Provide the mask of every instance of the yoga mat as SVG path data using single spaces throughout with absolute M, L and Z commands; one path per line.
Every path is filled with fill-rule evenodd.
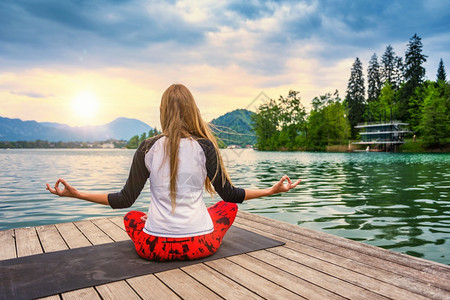
M 215 254 L 209 257 L 191 261 L 152 262 L 140 258 L 135 251 L 134 246 L 131 240 L 47 253 L 0 261 L 0 299 L 30 299 L 44 297 L 69 291 L 108 283 L 142 275 L 159 272 L 226 257 L 283 245 L 283 243 L 238 227 L 232 226 L 225 236 L 221 246 Z

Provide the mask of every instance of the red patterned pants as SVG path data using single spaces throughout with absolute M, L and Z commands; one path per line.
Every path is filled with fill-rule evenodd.
M 128 234 L 134 243 L 137 253 L 142 257 L 149 260 L 158 261 L 183 260 L 191 260 L 206 257 L 215 253 L 220 246 L 223 238 L 235 219 L 238 209 L 235 203 L 221 201 L 208 208 L 208 210 L 214 225 L 214 231 L 208 234 L 198 236 L 181 238 L 170 238 L 153 236 L 142 231 L 146 223 L 140 219 L 146 213 L 135 211 L 131 211 L 125 215 L 124 220 L 125 227 Z

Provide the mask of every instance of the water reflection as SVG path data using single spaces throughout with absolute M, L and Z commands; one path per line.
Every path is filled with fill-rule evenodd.
M 223 150 L 224 160 L 235 185 L 246 188 L 268 188 L 284 174 L 289 174 L 292 179 L 301 178 L 302 182 L 298 188 L 287 193 L 250 201 L 240 205 L 240 209 L 267 216 L 276 219 L 378 246 L 440 262 L 450 265 L 450 243 L 450 195 L 450 155 L 422 154 L 356 153 L 312 153 L 258 152 L 250 150 Z M 47 224 L 104 216 L 123 215 L 125 210 L 112 210 L 107 207 L 70 199 L 56 198 L 44 191 L 44 183 L 63 177 L 82 190 L 113 192 L 119 190 L 126 180 L 134 150 L 1 150 L 0 163 L 4 168 L 0 174 L 0 229 Z M 147 210 L 150 196 L 147 185 L 132 209 Z M 213 204 L 218 198 L 205 195 L 206 204 Z
M 255 174 L 258 182 L 252 182 L 251 186 L 264 188 L 270 186 L 284 174 L 288 174 L 293 178 L 303 178 L 300 188 L 285 195 L 273 196 L 271 200 L 253 200 L 245 204 L 243 209 L 292 223 L 371 244 L 448 264 L 450 259 L 445 255 L 450 249 L 448 242 L 450 230 L 449 205 L 448 193 L 450 186 L 449 173 L 450 155 L 373 153 L 349 154 L 312 153 L 270 153 L 268 158 L 256 152 L 251 163 L 253 167 L 248 173 L 249 178 Z M 246 180 L 240 174 L 239 183 Z M 234 165 L 230 163 L 232 171 Z

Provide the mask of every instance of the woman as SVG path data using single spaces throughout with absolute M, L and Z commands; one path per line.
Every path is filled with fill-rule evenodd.
M 130 207 L 138 197 L 148 178 L 150 182 L 151 201 L 148 214 L 132 210 L 124 216 L 124 222 L 127 233 L 134 242 L 137 253 L 145 259 L 160 261 L 197 259 L 211 255 L 217 251 L 225 234 L 232 224 L 237 214 L 237 202 L 288 191 L 298 185 L 300 180 L 294 183 L 286 175 L 270 188 L 254 190 L 244 189 L 234 187 L 226 171 L 215 139 L 208 126 L 201 117 L 193 96 L 187 88 L 180 84 L 174 84 L 167 89 L 162 96 L 160 107 L 161 135 L 148 139 L 141 144 L 135 153 L 127 182 L 119 193 L 104 194 L 84 193 L 77 190 L 62 179 L 58 179 L 53 189 L 47 183 L 47 189 L 53 194 L 66 197 L 72 197 L 111 206 L 113 208 L 123 208 Z M 223 200 L 208 209 L 203 202 L 203 188 L 212 194 L 215 190 Z M 59 187 L 60 182 L 64 187 L 62 191 Z

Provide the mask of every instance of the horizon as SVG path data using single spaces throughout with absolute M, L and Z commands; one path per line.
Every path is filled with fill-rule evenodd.
M 403 57 L 410 39 L 415 34 L 422 38 L 423 54 L 428 56 L 425 64 L 427 80 L 435 80 L 440 58 L 447 67 L 450 62 L 450 22 L 450 2 L 434 0 L 394 1 L 347 1 L 336 3 L 325 0 L 283 1 L 257 1 L 249 3 L 238 1 L 205 1 L 200 4 L 193 1 L 176 1 L 170 4 L 163 1 L 132 0 L 125 2 L 102 0 L 95 2 L 46 0 L 40 3 L 31 3 L 6 0 L 1 3 L 0 60 L 2 67 L 0 74 L 0 115 L 9 118 L 66 124 L 70 126 L 99 125 L 106 124 L 120 117 L 136 119 L 152 126 L 159 126 L 159 104 L 162 93 L 172 83 L 183 83 L 191 90 L 204 119 L 208 122 L 236 109 L 254 110 L 266 97 L 276 99 L 292 90 L 300 91 L 301 103 L 309 109 L 312 98 L 339 90 L 340 98 L 344 99 L 352 65 L 357 56 L 362 62 L 365 77 L 370 58 L 374 52 L 380 59 L 388 45 L 392 46 L 397 56 Z
M 20 118 L 12 118 L 5 116 L 1 116 L 0 114 L 0 118 L 15 119 L 17 119 L 23 122 L 29 122 L 48 123 L 62 125 L 67 125 L 71 127 L 75 127 L 94 126 L 101 126 L 106 125 L 115 121 L 119 119 L 123 119 L 136 120 L 144 123 L 148 125 L 153 128 L 155 128 L 154 127 L 142 120 L 136 118 L 132 118 L 124 117 L 119 116 L 113 119 L 114 120 L 106 121 L 105 123 L 94 125 L 86 124 L 88 125 L 71 125 L 66 123 L 56 122 L 41 121 L 31 120 L 24 120 Z
M 62 122 L 55 122 L 43 121 L 31 120 L 33 119 L 26 120 L 19 118 L 13 118 L 6 116 L 4 116 L 0 115 L 0 118 L 15 119 L 17 119 L 23 122 L 28 122 L 49 123 L 62 125 L 66 125 L 72 127 L 87 127 L 91 126 L 93 127 L 97 126 L 101 126 L 109 124 L 119 119 L 123 119 L 136 120 L 142 122 L 146 124 L 154 129 L 159 127 L 148 123 L 143 120 L 136 118 L 132 118 L 120 116 L 116 117 L 113 119 L 104 123 L 92 125 L 93 124 L 76 125 L 72 125 Z M 214 118 L 210 120 L 204 120 L 209 123 L 216 119 L 217 119 L 223 116 L 236 110 L 240 110 L 240 108 L 235 109 L 231 110 L 233 111 L 225 112 L 221 115 Z M 249 111 L 251 111 L 247 109 L 243 109 Z

